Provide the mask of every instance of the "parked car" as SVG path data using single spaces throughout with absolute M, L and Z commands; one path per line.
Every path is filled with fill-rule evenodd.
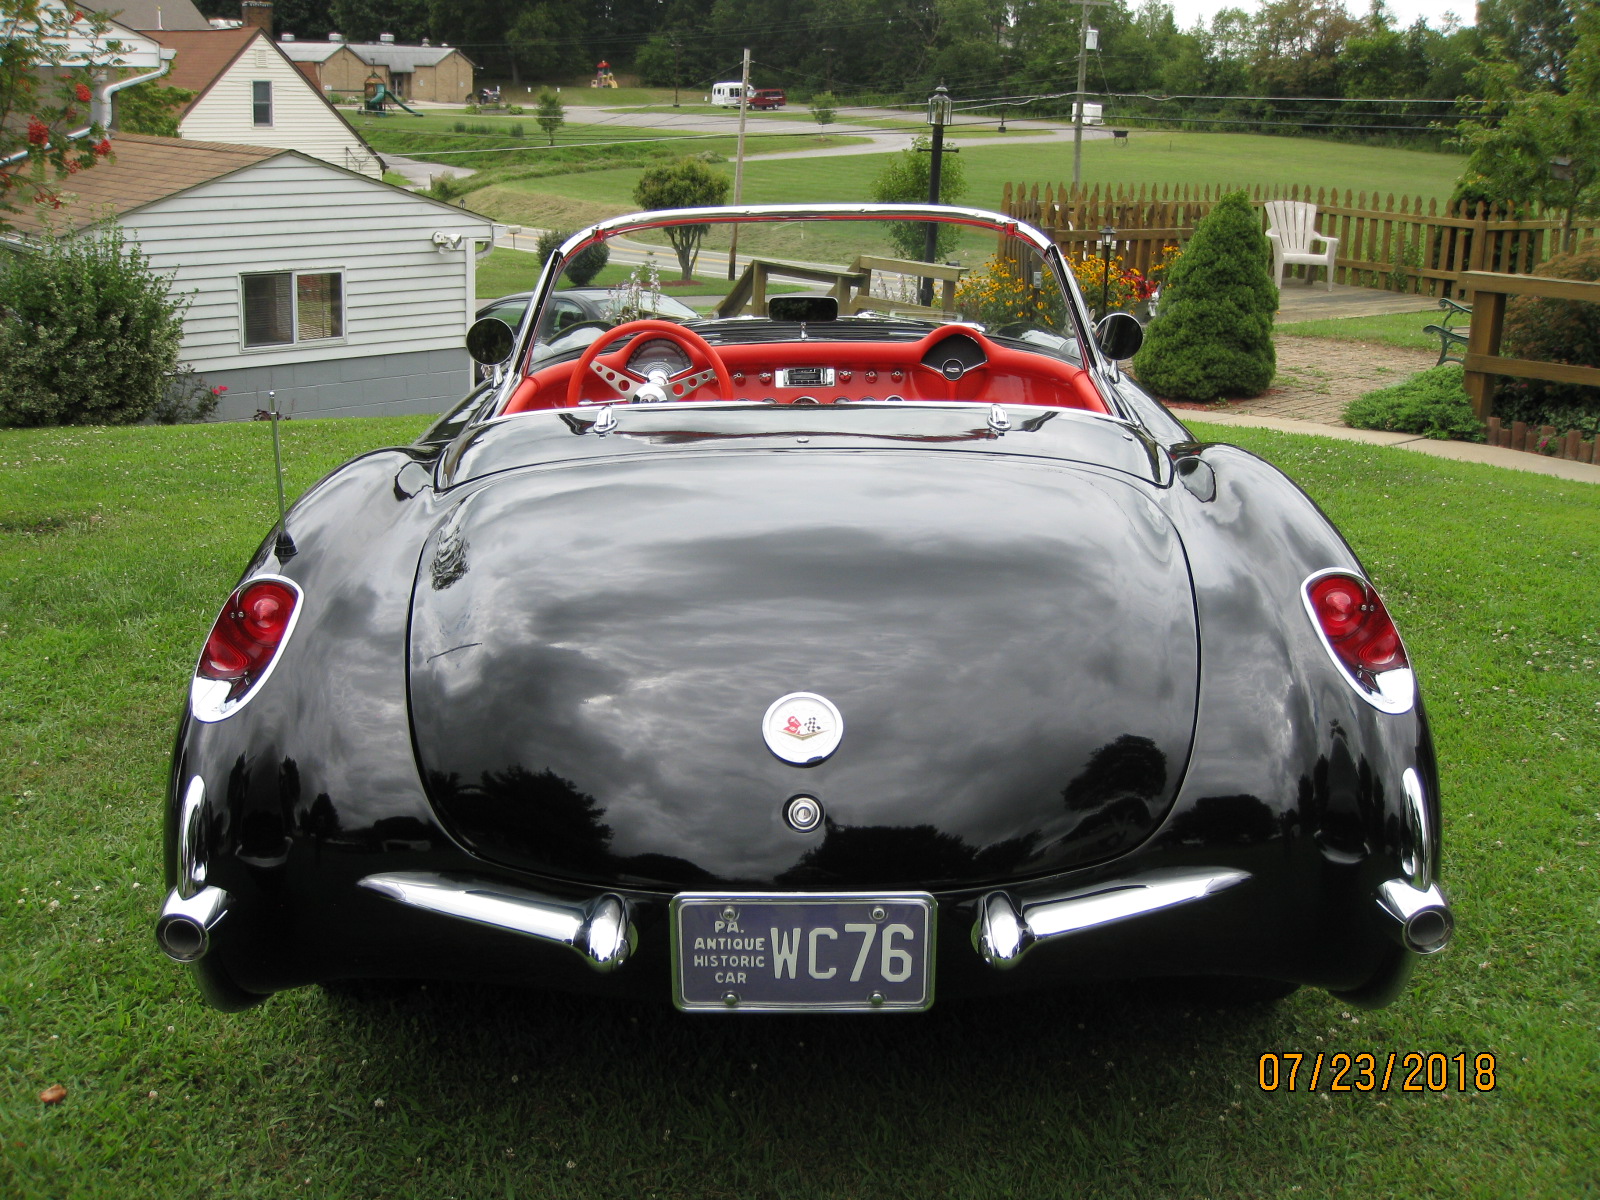
M 1093 323 L 1058 247 L 1011 216 L 947 207 L 841 205 L 679 210 L 603 221 L 565 243 L 517 330 L 485 320 L 468 337 L 480 360 L 502 368 L 412 445 L 362 454 L 307 491 L 253 554 L 203 642 L 176 743 L 165 815 L 167 896 L 155 932 L 167 956 L 192 965 L 208 1003 L 238 1009 L 288 987 L 362 977 L 444 977 L 592 991 L 703 1012 L 922 1011 L 940 996 L 987 996 L 1084 980 L 1212 977 L 1259 998 L 1314 984 L 1356 1005 L 1386 1004 L 1453 929 L 1440 875 L 1439 788 L 1431 738 L 1407 652 L 1381 597 L 1347 542 L 1289 478 L 1243 449 L 1201 441 L 1117 368 L 1143 336 L 1126 313 Z M 558 267 L 591 243 L 703 224 L 713 246 L 738 222 L 741 248 L 807 245 L 806 295 L 766 295 L 782 264 L 751 265 L 712 317 L 590 321 L 587 343 L 547 337 L 563 302 Z M 946 296 L 918 287 L 920 263 L 889 260 L 893 225 L 941 224 L 990 260 Z
M 725 107 L 739 107 L 742 97 L 754 94 L 754 89 L 737 81 L 714 83 L 709 100 L 713 105 Z
M 782 89 L 769 89 L 757 89 L 749 101 L 749 107 L 754 109 L 767 110 L 782 108 L 786 105 L 786 95 Z
M 566 288 L 551 298 L 542 317 L 538 337 L 540 353 L 557 352 L 561 346 L 582 346 L 593 340 L 599 332 L 616 324 L 617 296 L 607 288 Z M 519 327 L 535 292 L 525 291 L 498 298 L 479 307 L 476 314 L 478 320 L 493 316 L 515 330 Z M 665 320 L 686 321 L 698 317 L 694 309 L 670 296 L 645 294 L 639 307 L 651 315 Z M 487 377 L 490 369 L 480 364 L 480 377 Z

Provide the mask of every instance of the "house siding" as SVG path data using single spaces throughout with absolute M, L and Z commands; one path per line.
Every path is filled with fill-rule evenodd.
M 179 357 L 212 383 L 230 388 L 220 415 L 245 416 L 266 405 L 254 393 L 280 390 L 280 407 L 303 415 L 440 411 L 466 393 L 474 382 L 463 339 L 476 305 L 473 238 L 487 239 L 492 223 L 297 156 L 283 155 L 128 213 L 121 222 L 137 238 L 153 269 L 173 273 L 173 293 L 190 297 Z M 241 275 L 256 272 L 337 270 L 343 274 L 344 337 L 266 348 L 243 348 Z M 440 251 L 431 240 L 435 231 L 463 234 L 463 249 Z
M 194 105 L 180 123 L 180 133 L 187 139 L 293 149 L 374 178 L 382 178 L 382 164 L 316 93 L 316 87 L 269 44 L 259 40 L 246 48 L 239 58 Z M 252 83 L 266 79 L 273 84 L 273 123 L 269 126 L 254 125 Z

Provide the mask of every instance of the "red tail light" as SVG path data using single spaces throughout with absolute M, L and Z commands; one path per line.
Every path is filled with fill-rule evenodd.
M 1391 708 L 1401 698 L 1379 678 L 1386 673 L 1408 668 L 1409 664 L 1399 635 L 1378 593 L 1360 577 L 1340 572 L 1326 572 L 1312 577 L 1305 585 L 1306 607 L 1319 628 L 1329 652 L 1370 700 L 1375 692 L 1388 696 L 1389 703 L 1379 705 L 1392 712 L 1410 708 L 1410 680 L 1407 672 L 1404 708 Z
M 276 656 L 293 627 L 300 598 L 299 589 L 286 579 L 266 578 L 249 581 L 231 595 L 209 633 L 196 670 L 197 679 L 229 683 L 225 696 L 215 697 L 223 707 L 216 715 L 225 715 L 232 709 L 228 702 L 237 702 L 266 676 Z

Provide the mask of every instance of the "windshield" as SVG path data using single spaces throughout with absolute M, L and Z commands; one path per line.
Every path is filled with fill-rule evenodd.
M 1084 374 L 1075 291 L 1057 271 L 1041 238 L 1004 218 L 958 210 L 887 210 L 877 219 L 858 209 L 826 211 L 694 210 L 619 219 L 567 244 L 556 277 L 548 282 L 520 366 L 533 382 L 506 410 L 627 401 L 732 400 L 809 403 L 897 400 L 961 400 L 1058 404 L 1105 409 Z

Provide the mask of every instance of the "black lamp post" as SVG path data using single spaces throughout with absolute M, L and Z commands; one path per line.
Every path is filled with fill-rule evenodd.
M 930 174 L 928 203 L 936 206 L 940 201 L 940 193 L 944 132 L 945 126 L 949 123 L 952 110 L 952 103 L 943 84 L 939 84 L 929 101 L 927 118 L 932 130 Z M 926 225 L 923 261 L 931 264 L 936 261 L 938 226 L 931 222 Z M 926 276 L 922 281 L 918 301 L 925 307 L 932 307 L 933 279 Z
M 1576 175 L 1572 158 L 1566 154 L 1550 158 L 1547 165 L 1551 178 L 1557 182 L 1573 182 L 1573 201 L 1575 202 L 1577 192 Z M 1565 210 L 1561 246 L 1562 253 L 1566 253 L 1571 249 L 1573 203 L 1569 203 Z
M 1108 225 L 1099 230 L 1103 264 L 1103 279 L 1101 305 L 1098 317 L 1103 318 L 1107 315 L 1109 290 L 1109 254 L 1115 240 L 1116 232 L 1115 228 Z

